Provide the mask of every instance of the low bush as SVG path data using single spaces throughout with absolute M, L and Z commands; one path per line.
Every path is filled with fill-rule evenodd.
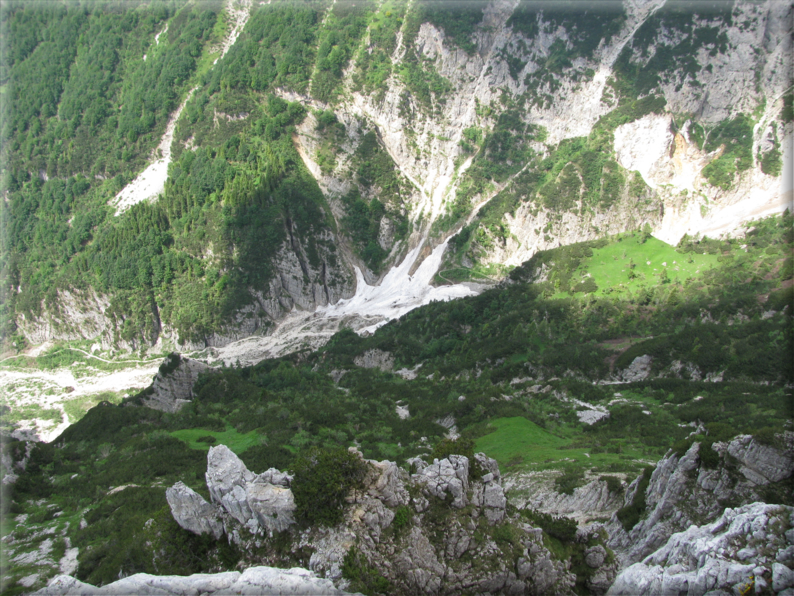
M 367 472 L 367 465 L 358 455 L 343 448 L 320 449 L 315 448 L 305 455 L 298 458 L 293 465 L 294 478 L 292 482 L 292 488 L 297 508 L 296 515 L 299 520 L 309 525 L 318 525 L 332 526 L 341 521 L 343 517 L 345 499 L 351 491 L 363 487 L 363 480 Z
M 625 506 L 617 511 L 617 516 L 625 531 L 628 532 L 639 522 L 646 509 L 646 492 L 654 467 L 646 467 L 643 471 L 640 481 L 631 503 Z

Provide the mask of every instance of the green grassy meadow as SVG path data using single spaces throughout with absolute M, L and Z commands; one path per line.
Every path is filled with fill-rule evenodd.
M 228 424 L 225 431 L 214 431 L 201 428 L 195 428 L 179 430 L 171 432 L 171 436 L 188 444 L 191 449 L 207 451 L 211 445 L 225 445 L 235 453 L 239 455 L 250 447 L 258 445 L 260 441 L 260 436 L 256 431 L 252 431 L 242 434 Z M 212 444 L 198 441 L 199 438 L 210 436 L 215 437 L 216 442 Z
M 559 468 L 567 463 L 585 465 L 601 471 L 615 471 L 640 466 L 644 455 L 642 451 L 631 446 L 621 446 L 621 453 L 592 453 L 591 447 L 582 445 L 576 439 L 582 437 L 576 432 L 569 438 L 564 438 L 551 433 L 524 417 L 511 417 L 491 420 L 487 426 L 494 431 L 476 439 L 475 450 L 484 452 L 498 461 L 503 470 L 520 468 L 531 469 Z
M 594 249 L 592 257 L 584 259 L 573 275 L 574 279 L 579 278 L 583 281 L 589 273 L 599 287 L 595 295 L 603 295 L 615 292 L 632 292 L 642 287 L 655 286 L 662 282 L 662 271 L 666 271 L 669 282 L 677 281 L 682 283 L 687 279 L 695 278 L 704 271 L 716 266 L 719 256 L 710 254 L 681 253 L 674 247 L 651 236 L 644 243 L 639 234 L 627 234 L 617 237 L 615 241 L 602 248 Z

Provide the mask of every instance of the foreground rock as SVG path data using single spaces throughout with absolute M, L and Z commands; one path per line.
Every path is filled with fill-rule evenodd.
M 248 470 L 244 463 L 225 445 L 209 448 L 206 479 L 211 497 L 212 505 L 181 482 L 168 489 L 166 495 L 173 517 L 182 528 L 197 534 L 212 534 L 217 540 L 226 532 L 236 543 L 240 541 L 237 524 L 255 536 L 268 535 L 285 530 L 294 523 L 295 501 L 289 486 L 292 477 L 273 468 L 259 475 Z
M 334 587 L 333 583 L 326 579 L 317 578 L 314 573 L 302 568 L 280 569 L 269 567 L 252 567 L 241 573 L 236 571 L 213 574 L 196 574 L 189 576 L 157 576 L 146 574 L 137 574 L 100 587 L 92 586 L 67 575 L 56 576 L 47 587 L 33 593 L 38 596 L 94 595 L 135 596 L 186 596 L 201 595 L 212 596 L 216 594 L 295 595 L 318 596 L 349 594 Z
M 770 495 L 790 495 L 792 491 L 791 479 L 794 472 L 794 433 L 779 434 L 780 448 L 762 444 L 749 435 L 738 436 L 727 443 L 714 443 L 709 449 L 696 442 L 682 455 L 671 452 L 659 462 L 653 472 L 643 496 L 639 477 L 628 487 L 624 502 L 625 507 L 645 499 L 645 509 L 636 525 L 626 530 L 617 515 L 613 515 L 606 527 L 609 534 L 609 544 L 617 553 L 624 567 L 640 561 L 664 545 L 674 533 L 681 532 L 693 525 L 705 525 L 717 519 L 729 504 L 739 505 L 767 501 Z
M 166 497 L 174 517 L 178 524 L 185 529 L 197 534 L 211 534 L 217 541 L 223 534 L 223 525 L 220 519 L 216 514 L 213 506 L 197 493 L 180 481 L 166 490 Z
M 614 596 L 645 596 L 665 594 L 686 594 L 690 596 L 700 596 L 704 594 L 757 594 L 761 593 L 794 594 L 794 530 L 790 529 L 794 521 L 794 507 L 754 503 L 735 509 L 728 509 L 713 523 L 699 527 L 693 526 L 683 532 L 674 534 L 662 548 L 624 570 L 616 579 L 608 594 Z
M 363 487 L 351 492 L 346 499 L 343 521 L 332 527 L 302 527 L 296 523 L 291 477 L 273 468 L 262 474 L 252 473 L 226 446 L 210 449 L 206 476 L 211 504 L 179 483 L 169 490 L 169 505 L 178 524 L 191 532 L 214 534 L 214 520 L 220 520 L 226 538 L 238 546 L 249 564 L 301 565 L 343 587 L 396 594 L 448 594 L 471 593 L 510 594 L 570 594 L 577 579 L 569 570 L 571 561 L 558 559 L 545 547 L 543 531 L 527 522 L 515 509 L 509 513 L 497 461 L 477 453 L 473 460 L 457 454 L 430 463 L 417 458 L 410 461 L 413 475 L 388 461 L 361 460 L 367 467 Z M 600 535 L 584 532 L 576 544 L 589 568 L 588 586 L 596 593 L 603 593 L 614 578 L 616 566 Z M 380 578 L 377 589 L 366 585 L 366 578 Z M 343 576 L 343 569 L 356 570 Z

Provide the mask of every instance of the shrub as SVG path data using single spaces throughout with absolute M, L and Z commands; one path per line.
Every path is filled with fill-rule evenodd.
M 363 480 L 367 472 L 367 465 L 358 455 L 342 448 L 324 449 L 315 448 L 305 455 L 298 458 L 294 463 L 292 489 L 297 508 L 296 515 L 299 520 L 309 525 L 318 524 L 328 526 L 334 525 L 342 520 L 345 500 L 350 491 L 363 488 Z
M 430 456 L 430 460 L 447 458 L 451 455 L 462 455 L 469 458 L 471 464 L 474 460 L 474 441 L 470 439 L 460 437 L 457 439 L 444 439 L 436 444 Z
M 575 489 L 582 484 L 584 477 L 582 470 L 566 471 L 563 475 L 555 479 L 555 487 L 557 491 L 563 494 L 572 495 Z
M 354 545 L 346 554 L 343 561 L 342 572 L 342 577 L 350 581 L 350 588 L 368 595 L 385 593 L 387 594 L 392 592 L 391 585 L 389 581 L 384 577 L 374 568 L 369 565 L 366 559 Z
M 720 461 L 719 455 L 712 447 L 712 443 L 706 442 L 701 444 L 699 451 L 699 456 L 701 464 L 704 468 L 714 469 L 719 465 Z
M 164 360 L 161 364 L 159 368 L 159 372 L 163 377 L 167 376 L 177 368 L 181 362 L 181 356 L 177 353 L 170 353 Z
M 607 483 L 607 488 L 610 493 L 621 494 L 625 491 L 622 483 L 617 477 L 605 475 L 600 477 L 600 481 L 601 480 Z
M 525 509 L 521 511 L 521 515 L 526 518 L 539 527 L 550 536 L 565 543 L 570 543 L 575 541 L 577 529 L 577 525 L 575 521 L 569 518 L 561 516 L 557 517 L 535 510 Z
M 639 522 L 646 509 L 646 493 L 653 469 L 652 467 L 646 467 L 643 471 L 640 481 L 631 503 L 618 510 L 616 515 L 627 533 Z
M 392 525 L 395 529 L 400 529 L 406 526 L 410 523 L 412 517 L 410 508 L 406 506 L 400 506 L 395 512 L 395 516 Z

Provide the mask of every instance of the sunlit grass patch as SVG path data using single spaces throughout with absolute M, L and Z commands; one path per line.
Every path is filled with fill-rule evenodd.
M 87 411 L 101 402 L 106 401 L 115 404 L 121 403 L 123 393 L 105 392 L 96 394 L 84 395 L 64 402 L 63 406 L 70 423 L 74 423 L 82 418 Z
M 191 449 L 207 451 L 209 447 L 223 444 L 238 455 L 251 447 L 259 444 L 260 440 L 259 434 L 255 431 L 242 434 L 228 424 L 225 431 L 214 431 L 201 428 L 186 429 L 170 432 L 171 436 L 187 443 Z M 198 440 L 207 437 L 215 437 L 215 442 Z
M 640 448 L 627 443 L 622 445 L 619 453 L 605 452 L 593 453 L 591 447 L 578 447 L 575 440 L 559 437 L 547 431 L 531 421 L 522 417 L 492 419 L 487 426 L 494 431 L 475 440 L 475 450 L 484 452 L 498 461 L 504 472 L 520 468 L 532 467 L 534 469 L 577 467 L 585 467 L 601 471 L 626 471 L 640 469 L 647 457 Z
M 651 236 L 644 240 L 641 234 L 626 234 L 615 238 L 612 242 L 601 248 L 594 249 L 591 257 L 585 258 L 574 272 L 571 280 L 574 287 L 590 278 L 597 284 L 596 295 L 634 292 L 642 288 L 667 283 L 677 282 L 682 283 L 688 279 L 696 278 L 706 271 L 717 265 L 719 256 L 714 254 L 681 253 L 672 246 Z M 560 298 L 567 295 L 567 289 L 554 297 Z

